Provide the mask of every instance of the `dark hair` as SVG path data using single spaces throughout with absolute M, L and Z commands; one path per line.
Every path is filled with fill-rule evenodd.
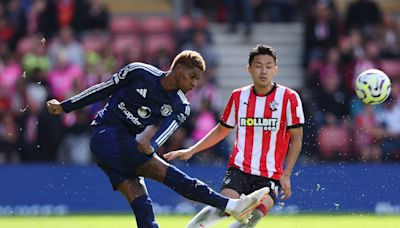
M 171 70 L 174 69 L 177 64 L 181 64 L 186 66 L 187 67 L 192 69 L 196 67 L 202 71 L 204 71 L 206 70 L 206 66 L 203 58 L 198 52 L 189 50 L 184 50 L 175 57 L 171 65 Z
M 260 55 L 270 55 L 274 60 L 276 65 L 276 51 L 270 46 L 262 44 L 259 44 L 251 50 L 249 54 L 249 58 L 248 63 L 250 66 L 255 56 Z

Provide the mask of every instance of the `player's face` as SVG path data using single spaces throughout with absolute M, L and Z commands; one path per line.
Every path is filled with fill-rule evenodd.
M 251 65 L 248 66 L 248 71 L 251 75 L 255 86 L 266 87 L 271 85 L 273 77 L 275 76 L 278 70 L 278 67 L 277 67 L 273 57 L 269 55 L 256 55 L 252 61 Z
M 196 87 L 201 76 L 203 72 L 199 69 L 195 67 L 195 68 L 192 69 L 185 66 L 181 66 L 179 71 L 178 84 L 179 89 L 180 89 L 185 93 L 191 90 L 195 87 Z

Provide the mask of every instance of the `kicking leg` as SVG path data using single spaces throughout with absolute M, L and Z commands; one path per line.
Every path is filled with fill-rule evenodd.
M 158 155 L 154 154 L 153 158 L 140 167 L 136 171 L 136 175 L 147 177 L 155 180 L 168 186 L 186 198 L 212 206 L 231 214 L 235 219 L 244 223 L 248 223 L 248 218 L 254 208 L 258 206 L 268 195 L 269 189 L 265 188 L 258 190 L 251 194 L 241 199 L 230 199 L 221 195 L 199 180 L 190 177 L 172 165 L 169 164 L 162 160 Z
M 159 227 L 155 220 L 155 218 L 152 206 L 152 202 L 148 195 L 147 189 L 145 185 L 143 177 L 137 177 L 135 178 L 127 179 L 121 183 L 117 186 L 117 190 L 121 192 L 127 199 L 135 215 L 138 228 L 139 227 L 148 227 L 157 228 Z
M 206 206 L 206 207 L 196 214 L 194 218 L 188 223 L 187 228 L 208 227 L 213 225 L 223 218 L 227 216 L 227 214 L 222 210 L 210 206 Z M 226 188 L 221 191 L 221 195 L 234 199 L 240 198 L 240 197 L 239 193 L 232 189 L 230 189 Z

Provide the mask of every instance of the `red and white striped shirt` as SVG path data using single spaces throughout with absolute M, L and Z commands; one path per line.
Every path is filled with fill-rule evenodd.
M 237 126 L 236 131 L 236 137 L 234 147 L 230 157 L 228 167 L 235 167 L 246 173 L 276 179 L 278 180 L 282 174 L 282 166 L 287 153 L 290 140 L 289 128 L 304 123 L 304 115 L 301 100 L 298 94 L 292 89 L 276 84 L 272 90 L 266 95 L 256 95 L 252 85 L 240 88 L 233 91 L 221 119 L 222 124 L 232 127 Z

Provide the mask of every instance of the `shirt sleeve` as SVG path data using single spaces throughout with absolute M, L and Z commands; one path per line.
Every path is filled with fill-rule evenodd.
M 135 67 L 134 63 L 128 65 L 123 68 L 117 73 L 111 76 L 108 80 L 90 87 L 82 92 L 60 103 L 64 111 L 68 113 L 69 112 L 75 110 L 104 99 L 110 96 L 112 93 L 128 84 L 131 81 L 135 74 L 134 71 Z
M 234 93 L 232 93 L 228 102 L 221 117 L 220 123 L 224 126 L 230 128 L 234 128 L 237 122 L 236 119 L 236 117 Z
M 303 125 L 305 119 L 301 100 L 298 94 L 294 91 L 291 91 L 293 92 L 289 95 L 289 99 L 287 103 L 287 107 L 286 114 L 287 124 L 288 128 L 294 128 Z
M 153 148 L 155 152 L 160 146 L 164 144 L 167 140 L 178 128 L 182 123 L 186 121 L 190 114 L 190 108 L 188 104 L 183 105 L 184 108 L 180 111 L 174 112 L 163 120 L 159 129 L 155 134 L 153 138 L 150 140 L 150 144 Z

